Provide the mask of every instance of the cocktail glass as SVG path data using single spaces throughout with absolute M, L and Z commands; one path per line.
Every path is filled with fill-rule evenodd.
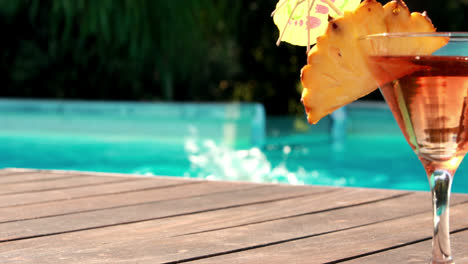
M 434 227 L 432 243 L 432 263 L 453 263 L 450 245 L 449 222 L 449 205 L 451 185 L 454 174 L 468 150 L 468 33 L 390 33 L 365 36 L 360 39 L 360 43 L 368 52 L 367 58 L 369 67 L 406 140 L 413 149 L 425 168 L 429 182 L 433 200 L 433 213 Z M 448 43 L 431 55 L 423 54 L 428 52 L 424 49 L 408 51 L 407 45 L 408 41 L 420 43 L 420 48 L 434 41 L 448 41 Z

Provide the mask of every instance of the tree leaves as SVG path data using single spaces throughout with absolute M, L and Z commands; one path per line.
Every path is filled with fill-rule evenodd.
M 278 0 L 188 0 L 184 1 L 162 0 L 0 0 L 0 26 L 2 34 L 0 62 L 1 96 L 49 97 L 118 100 L 204 100 L 253 100 L 265 103 L 269 113 L 282 114 L 291 111 L 290 102 L 299 102 L 300 95 L 295 86 L 299 79 L 299 70 L 305 62 L 305 49 L 285 44 L 278 47 L 274 45 L 278 32 L 269 15 Z M 413 0 L 407 2 L 415 10 L 422 11 L 426 9 L 439 30 L 453 30 L 466 28 L 464 16 L 467 6 L 459 0 L 436 1 Z

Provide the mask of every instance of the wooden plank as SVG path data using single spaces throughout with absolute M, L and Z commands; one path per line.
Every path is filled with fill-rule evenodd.
M 229 213 L 230 217 L 229 222 L 226 221 L 226 215 L 215 212 L 208 212 L 196 217 L 190 216 L 182 216 L 178 218 L 180 223 L 176 224 L 174 220 L 170 220 L 173 227 L 177 226 L 177 229 L 171 231 L 171 235 L 180 235 L 188 229 L 192 232 L 201 232 L 215 228 L 225 228 L 234 225 L 242 225 L 301 214 L 310 213 L 312 209 L 309 204 L 314 203 L 318 205 L 313 208 L 314 211 L 330 209 L 332 205 L 336 207 L 349 206 L 357 203 L 366 202 L 377 199 L 386 198 L 395 193 L 393 192 L 377 192 L 371 197 L 365 192 L 359 189 L 349 189 L 342 192 L 337 190 L 330 192 L 319 193 L 311 196 L 300 196 L 296 198 L 275 201 L 264 204 L 254 204 L 250 206 L 236 207 L 234 213 Z M 135 193 L 134 199 L 129 196 L 120 196 L 116 195 L 97 201 L 86 199 L 81 199 L 56 203 L 48 203 L 35 206 L 29 206 L 16 208 L 8 208 L 8 210 L 0 210 L 0 218 L 15 218 L 20 219 L 20 215 L 25 215 L 33 219 L 45 214 L 50 215 L 67 211 L 76 212 L 81 209 L 98 208 L 104 209 L 104 206 L 128 205 L 149 201 L 167 200 L 171 198 L 181 198 L 193 196 L 199 194 L 208 194 L 235 190 L 240 189 L 261 187 L 262 185 L 222 183 L 220 182 L 207 182 L 202 185 L 193 185 L 157 190 L 152 194 L 147 191 Z M 322 200 L 327 197 L 327 204 L 318 204 L 318 201 Z M 169 229 L 165 228 L 160 233 L 167 233 Z M 43 232 L 46 231 L 42 225 L 39 231 Z M 38 232 L 36 230 L 30 229 L 29 232 Z M 197 223 L 193 223 L 192 219 L 197 219 Z M 38 235 L 32 233 L 28 236 Z M 341 199 L 346 198 L 346 203 Z M 284 208 L 280 211 L 276 208 Z M 178 215 L 184 212 L 177 212 Z
M 341 262 L 348 264 L 363 264 L 386 263 L 430 263 L 431 251 L 432 247 L 430 239 L 425 241 L 408 245 L 398 248 L 388 250 L 367 256 L 361 257 L 348 261 Z M 467 252 L 468 246 L 468 229 L 451 235 L 452 253 L 456 263 L 468 263 L 468 256 Z
M 429 212 L 386 221 L 376 221 L 372 224 L 360 226 L 346 230 L 321 235 L 253 249 L 237 253 L 223 255 L 216 257 L 203 259 L 203 261 L 198 260 L 197 263 L 231 263 L 235 261 L 240 261 L 243 263 L 259 263 L 267 257 L 269 263 L 308 263 L 312 260 L 317 263 L 323 263 L 335 261 L 341 259 L 410 243 L 423 239 L 429 239 L 432 234 L 431 228 L 432 224 L 432 214 Z M 462 203 L 452 207 L 451 214 L 452 218 L 451 225 L 451 230 L 464 228 L 468 228 L 468 223 L 466 220 L 466 212 L 468 209 L 468 203 Z M 223 235 L 231 240 L 235 234 L 230 232 Z M 402 207 L 408 208 L 409 202 L 398 205 Z M 202 239 L 194 237 L 190 239 L 202 241 Z M 381 210 L 376 210 L 380 214 L 385 213 Z M 177 248 L 186 248 L 183 244 Z M 402 263 L 405 262 L 391 262 L 386 263 Z M 216 239 L 220 242 L 218 237 L 214 238 L 211 240 Z M 424 253 L 423 258 L 428 256 Z M 385 262 L 378 261 L 377 263 L 385 263 Z M 368 214 L 374 211 L 367 211 Z
M 129 223 L 145 221 L 171 216 L 196 213 L 200 211 L 206 211 L 229 207 L 239 206 L 249 203 L 259 203 L 276 200 L 330 191 L 333 188 L 324 188 L 288 187 L 277 185 L 266 185 L 255 188 L 236 190 L 228 192 L 216 193 L 180 199 L 159 201 L 87 212 L 34 219 L 0 224 L 0 242 L 3 241 L 23 238 L 27 237 L 74 231 L 116 225 L 124 223 Z
M 8 169 L 0 169 L 0 176 L 3 175 L 11 174 L 11 171 Z
M 327 211 L 336 210 L 398 197 L 410 194 L 409 193 L 398 191 L 392 191 L 370 190 L 355 188 L 345 188 L 310 196 L 305 196 L 259 204 L 250 205 L 234 208 L 228 208 L 220 212 L 216 211 L 203 213 L 195 216 L 182 216 L 175 219 L 168 219 L 168 221 L 174 229 L 170 230 L 171 236 L 177 236 L 208 232 L 240 226 L 259 224 L 264 222 L 292 218 L 309 214 L 317 214 Z M 229 222 L 225 221 L 228 214 Z M 326 199 L 326 203 L 322 202 Z
M 10 208 L 0 208 L 0 220 L 4 212 L 7 223 L 0 224 L 0 238 L 5 237 L 15 240 L 0 243 L 0 263 L 175 263 L 179 261 L 202 263 L 311 263 L 319 263 L 357 257 L 349 262 L 366 261 L 361 263 L 402 263 L 428 259 L 431 230 L 430 197 L 429 193 L 415 193 L 394 198 L 387 198 L 404 192 L 377 190 L 367 190 L 340 188 L 302 187 L 246 184 L 238 189 L 231 190 L 228 183 L 194 182 L 189 180 L 153 179 L 138 178 L 127 183 L 132 184 L 143 182 L 137 191 L 129 189 L 122 181 L 121 185 L 109 183 L 94 187 L 120 186 L 122 192 L 108 187 L 109 194 L 96 189 L 81 197 L 79 191 L 86 192 L 87 188 L 82 187 L 33 193 L 0 195 L 0 206 L 3 199 Z M 457 234 L 467 239 L 468 223 L 463 223 L 468 211 L 468 196 L 456 194 L 452 200 L 452 229 L 463 230 L 454 235 L 454 250 L 458 263 L 467 259 L 466 252 L 457 250 Z M 160 180 L 164 183 L 161 188 L 146 187 Z M 30 200 L 21 206 L 15 200 L 21 200 L 26 195 Z M 49 172 L 45 172 L 44 181 L 54 181 Z M 38 200 L 50 193 L 56 200 Z M 66 201 L 70 191 L 76 196 Z M 21 215 L 34 219 L 21 220 Z M 422 239 L 429 239 L 424 242 L 411 244 Z M 466 243 L 460 243 L 462 248 L 466 249 Z
M 47 181 L 39 181 L 20 183 L 8 183 L 0 185 L 0 195 L 13 194 L 17 194 L 31 192 L 37 192 L 63 189 L 81 187 L 85 187 L 107 183 L 117 182 L 122 181 L 122 178 L 108 177 L 84 176 L 85 175 L 77 177 L 69 177 L 63 178 Z
M 237 183 L 202 181 L 187 181 L 174 185 L 170 185 L 166 187 L 157 185 L 151 188 L 146 182 L 142 185 L 143 189 L 104 195 L 39 203 L 12 207 L 0 208 L 0 223 L 12 221 L 35 219 L 49 216 L 53 216 L 97 210 L 113 208 L 123 206 L 137 205 L 143 203 L 174 199 L 178 199 L 213 193 L 252 188 L 259 187 L 256 185 Z M 158 180 L 148 181 L 151 183 Z
M 12 175 L 26 174 L 28 173 L 37 172 L 40 170 L 22 169 L 14 169 L 9 168 L 5 169 L 1 169 L 0 172 L 0 177 L 4 177 Z
M 197 218 L 203 214 L 217 215 L 218 219 L 202 227 L 214 226 L 222 220 L 230 222 L 230 218 L 234 216 L 242 217 L 241 212 L 237 210 L 245 207 L 229 208 L 222 210 L 200 213 L 194 215 L 174 217 L 127 225 L 121 225 L 92 230 L 10 242 L 2 244 L 0 256 L 8 256 L 1 263 L 10 263 L 20 257 L 38 262 L 55 257 L 61 258 L 68 263 L 79 263 L 84 257 L 88 263 L 114 263 L 120 261 L 133 261 L 139 263 L 160 263 L 219 253 L 291 239 L 297 239 L 309 234 L 312 238 L 296 240 L 297 241 L 306 241 L 319 238 L 315 247 L 305 247 L 301 249 L 307 251 L 311 250 L 320 256 L 320 250 L 324 248 L 321 237 L 327 236 L 327 233 L 349 228 L 357 229 L 359 225 L 369 224 L 397 217 L 403 217 L 416 211 L 430 211 L 430 204 L 422 201 L 427 201 L 428 195 L 424 193 L 418 193 L 398 198 L 357 206 L 320 212 L 283 219 L 189 235 L 180 236 L 181 232 L 190 233 L 192 225 L 203 224 L 203 218 Z M 252 263 L 294 263 L 287 260 L 273 261 L 284 251 L 277 251 L 273 246 L 269 246 L 270 250 L 258 257 L 254 254 Z M 214 263 L 235 263 L 244 257 L 262 248 L 205 259 Z M 310 208 L 328 203 L 325 195 L 321 195 L 320 199 L 310 204 Z M 355 247 L 360 239 L 354 240 L 338 235 L 340 239 L 353 244 L 348 246 Z M 253 205 L 252 210 L 258 210 L 260 216 L 263 212 L 259 208 L 270 203 Z M 336 247 L 332 250 L 324 250 L 333 256 L 342 251 Z M 465 201 L 466 197 L 455 197 L 454 202 Z M 307 262 L 314 258 L 308 255 Z M 366 230 L 359 230 L 358 235 L 362 233 Z M 222 257 L 231 257 L 225 261 Z M 294 258 L 301 258 L 298 253 Z M 27 252 L 35 252 L 28 256 Z M 61 224 L 67 220 L 60 220 Z M 294 243 L 290 241 L 282 244 Z M 407 205 L 403 209 L 402 204 Z M 343 203 L 345 199 L 338 202 Z
M 58 179 L 62 179 L 72 177 L 76 177 L 80 175 L 78 174 L 72 174 L 66 173 L 62 174 L 56 173 L 32 172 L 34 173 L 29 172 L 27 173 L 18 173 L 10 174 L 2 176 L 0 174 L 0 185 L 6 184 L 30 182 L 43 181 Z
M 137 177 L 109 177 L 115 180 L 115 182 L 102 185 L 96 185 L 80 187 L 76 187 L 60 190 L 53 190 L 30 193 L 12 194 L 0 195 L 0 208 L 40 203 L 54 201 L 73 199 L 81 198 L 85 197 L 98 196 L 128 192 L 150 188 L 182 184 L 186 184 L 186 182 L 179 179 L 161 178 L 155 180 L 151 178 Z

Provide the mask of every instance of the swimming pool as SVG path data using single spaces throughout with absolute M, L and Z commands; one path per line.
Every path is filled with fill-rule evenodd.
M 351 104 L 346 111 L 345 134 L 330 136 L 331 118 L 325 118 L 316 126 L 307 125 L 304 117 L 265 117 L 263 107 L 258 104 L 167 104 L 20 100 L 2 99 L 0 103 L 0 168 L 11 167 L 115 172 L 263 182 L 279 182 L 295 184 L 306 184 L 418 190 L 429 190 L 422 166 L 402 136 L 387 107 L 381 103 Z M 464 177 L 466 169 L 463 162 L 455 177 L 454 192 L 468 192 L 468 178 Z

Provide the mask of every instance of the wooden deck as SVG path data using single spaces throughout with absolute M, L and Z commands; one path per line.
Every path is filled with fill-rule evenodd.
M 431 238 L 431 210 L 430 193 L 367 189 L 218 182 L 160 177 L 151 178 L 126 175 L 52 171 L 0 169 L 0 263 L 213 263 L 426 263 L 430 256 Z M 468 262 L 468 195 L 453 194 L 451 211 L 452 247 L 457 264 Z

